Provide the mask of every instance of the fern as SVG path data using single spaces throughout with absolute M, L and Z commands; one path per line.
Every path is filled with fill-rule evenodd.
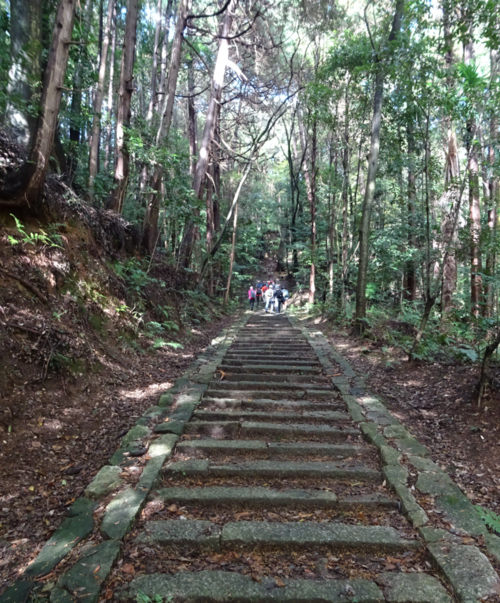
M 500 516 L 494 512 L 479 505 L 475 505 L 475 508 L 479 516 L 486 526 L 495 532 L 500 534 Z

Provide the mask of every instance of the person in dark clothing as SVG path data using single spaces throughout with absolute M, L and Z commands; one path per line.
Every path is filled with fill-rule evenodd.
M 279 314 L 280 314 L 281 306 L 284 302 L 284 297 L 280 287 L 278 286 L 277 286 L 274 293 L 275 311 Z

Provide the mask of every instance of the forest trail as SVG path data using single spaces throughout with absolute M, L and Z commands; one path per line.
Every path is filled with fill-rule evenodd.
M 452 503 L 447 507 L 455 528 L 448 532 L 432 522 L 407 487 L 408 480 L 417 485 L 418 497 L 457 496 L 456 489 L 426 456 L 427 452 L 376 400 L 370 397 L 345 361 L 336 356 L 320 332 L 311 333 L 281 316 L 255 313 L 233 341 L 189 422 L 170 462 L 164 466 L 161 486 L 153 495 L 123 552 L 134 578 L 120 593 L 125 599 L 159 595 L 166 600 L 199 601 L 374 601 L 444 603 L 455 598 L 465 601 L 497 599 L 498 575 L 470 536 L 477 536 L 477 524 L 467 521 L 467 504 L 461 499 L 457 503 L 462 518 L 457 517 Z
M 429 458 L 429 452 L 367 389 L 365 383 L 322 334 L 297 317 L 248 311 L 197 357 L 193 364 L 123 438 L 121 446 L 72 506 L 69 515 L 18 580 L 1 595 L 0 603 L 50 602 L 63 603 L 110 601 L 210 603 L 238 602 L 405 603 L 500 602 L 500 538 L 488 532 L 469 500 L 442 469 Z

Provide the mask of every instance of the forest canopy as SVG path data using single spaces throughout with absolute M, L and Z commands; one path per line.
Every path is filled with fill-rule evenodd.
M 404 336 L 395 336 L 411 358 L 430 358 L 443 341 L 457 358 L 476 360 L 490 342 L 491 354 L 497 346 L 498 305 L 499 100 L 500 15 L 495 0 L 326 2 L 286 0 L 282 2 L 223 0 L 216 4 L 191 0 L 1 0 L 0 5 L 0 109 L 4 130 L 25 152 L 25 163 L 2 173 L 0 206 L 12 211 L 38 208 L 46 178 L 56 178 L 77 194 L 81 202 L 120 215 L 137 229 L 141 253 L 196 274 L 199 288 L 217 297 L 259 274 L 264 250 L 272 249 L 277 271 L 292 275 L 298 290 L 306 289 L 310 308 L 340 322 L 352 321 L 359 334 L 391 315 L 410 327 Z M 424 338 L 429 321 L 440 328 Z

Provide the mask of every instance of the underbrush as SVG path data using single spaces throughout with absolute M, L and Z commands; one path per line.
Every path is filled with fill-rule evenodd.
M 498 326 L 495 319 L 482 317 L 475 318 L 459 310 L 453 310 L 444 317 L 436 306 L 431 313 L 420 344 L 412 358 L 429 362 L 437 361 L 447 363 L 463 362 L 468 363 L 476 363 L 481 359 L 486 346 L 496 333 Z M 403 305 L 396 308 L 392 305 L 374 304 L 367 309 L 366 328 L 363 336 L 366 342 L 370 342 L 372 346 L 379 347 L 384 352 L 394 348 L 408 354 L 414 342 L 422 319 L 423 309 L 423 302 L 403 302 Z M 342 328 L 352 328 L 353 320 L 338 314 L 337 307 L 328 302 L 317 304 L 310 311 L 313 316 L 320 316 Z
M 77 376 L 103 370 L 108 364 L 107 358 L 117 359 L 132 354 L 156 353 L 163 348 L 174 350 L 181 349 L 206 322 L 222 317 L 221 304 L 197 290 L 193 273 L 178 270 L 160 259 L 153 261 L 127 254 L 125 248 L 120 252 L 108 253 L 94 239 L 91 231 L 80 222 L 41 224 L 37 222 L 26 223 L 11 215 L 2 217 L 4 225 L 0 227 L 0 370 L 0 387 L 8 392 L 19 379 L 42 382 L 57 375 Z

